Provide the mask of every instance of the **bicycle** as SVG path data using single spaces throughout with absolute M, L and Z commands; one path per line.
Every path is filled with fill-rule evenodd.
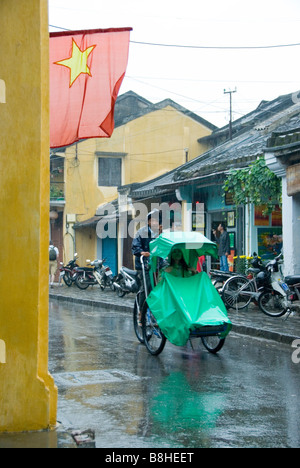
M 209 240 L 199 233 L 189 232 L 176 232 L 162 234 L 150 243 L 150 275 L 151 289 L 148 288 L 147 280 L 143 257 L 141 259 L 144 286 L 136 298 L 133 314 L 134 330 L 139 341 L 145 345 L 149 353 L 155 356 L 161 353 L 165 346 L 167 340 L 178 346 L 183 346 L 194 338 L 200 338 L 204 346 L 209 352 L 214 354 L 221 350 L 232 325 L 228 318 L 225 306 L 207 274 L 204 272 L 186 277 L 176 276 L 163 270 L 161 282 L 157 282 L 155 273 L 161 263 L 161 259 L 169 259 L 172 251 L 175 247 L 181 250 L 187 264 L 191 268 L 195 268 L 199 257 L 203 255 L 217 255 L 217 245 Z
M 255 277 L 249 279 L 245 276 L 239 275 L 230 278 L 226 281 L 222 289 L 222 299 L 227 308 L 233 308 L 237 310 L 242 310 L 248 306 L 253 298 L 257 302 L 262 291 L 259 290 L 257 282 Z
M 267 315 L 273 317 L 279 317 L 285 314 L 286 310 L 282 296 L 275 287 L 271 287 L 271 283 L 270 281 L 272 273 L 270 267 L 279 260 L 277 258 L 268 263 L 263 270 L 257 271 L 259 270 L 251 268 L 247 271 L 253 273 L 253 277 L 250 280 L 248 277 L 241 275 L 230 278 L 225 283 L 222 290 L 222 298 L 227 308 L 234 308 L 237 310 L 241 310 L 247 307 L 252 300 L 256 301 L 261 311 Z

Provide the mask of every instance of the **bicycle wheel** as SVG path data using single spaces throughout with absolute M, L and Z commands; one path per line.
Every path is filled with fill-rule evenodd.
M 269 316 L 274 317 L 278 317 L 282 316 L 286 313 L 285 300 L 284 296 L 283 296 L 277 291 L 273 290 L 271 291 L 266 291 L 262 293 L 259 297 L 258 302 L 259 307 L 262 311 L 264 313 Z
M 156 355 L 160 354 L 163 350 L 166 342 L 166 338 L 163 334 L 159 328 L 155 318 L 151 312 L 145 300 L 142 310 L 142 324 L 144 344 L 145 344 L 148 350 L 152 355 Z
M 225 341 L 225 338 L 220 338 L 219 336 L 215 335 L 216 336 L 211 336 L 201 337 L 201 340 L 205 348 L 211 353 L 215 354 L 219 351 L 221 350 L 224 345 Z
M 223 301 L 228 308 L 234 308 L 240 310 L 248 306 L 252 298 L 251 294 L 248 293 L 254 292 L 254 287 L 252 283 L 246 277 L 240 276 L 236 276 L 227 280 L 224 285 L 222 292 L 222 297 Z
M 140 310 L 138 304 L 139 297 L 137 295 L 137 297 L 134 304 L 133 316 L 134 330 L 136 335 L 138 339 L 141 343 L 144 343 L 143 332 L 143 331 L 141 323 L 141 315 Z

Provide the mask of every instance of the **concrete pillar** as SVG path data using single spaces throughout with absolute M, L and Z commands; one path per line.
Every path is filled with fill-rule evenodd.
M 49 201 L 49 72 L 48 0 L 1 0 L 0 5 L 0 210 L 1 227 L 0 232 L 0 384 L 0 431 L 14 432 L 40 430 L 56 424 L 57 389 L 48 371 L 48 289 Z
M 286 177 L 282 177 L 282 208 L 283 240 L 284 262 L 284 275 L 289 275 L 300 274 L 300 267 L 299 263 L 300 253 L 300 238 L 299 234 L 300 222 L 300 194 L 290 197 L 287 194 L 287 181 Z

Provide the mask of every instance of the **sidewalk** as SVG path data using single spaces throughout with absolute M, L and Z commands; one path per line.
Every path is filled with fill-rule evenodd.
M 259 308 L 251 303 L 248 308 L 240 312 L 230 309 L 228 315 L 233 325 L 232 331 L 242 334 L 271 340 L 290 345 L 295 339 L 300 338 L 300 314 L 290 315 L 286 320 L 285 316 L 277 318 L 269 317 L 261 312 Z M 113 310 L 119 310 L 125 312 L 132 313 L 135 295 L 131 294 L 127 295 L 120 299 L 116 293 L 108 289 L 101 291 L 97 285 L 84 290 L 79 290 L 74 284 L 69 288 L 64 285 L 54 285 L 54 288 L 49 290 L 49 297 L 55 299 L 66 301 L 79 303 L 96 307 L 102 307 Z

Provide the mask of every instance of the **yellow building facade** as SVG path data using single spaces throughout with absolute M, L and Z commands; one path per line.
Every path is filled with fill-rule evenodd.
M 161 175 L 173 169 L 194 158 L 205 151 L 206 147 L 198 143 L 199 138 L 210 134 L 215 127 L 210 123 L 170 100 L 166 100 L 158 104 L 153 104 L 132 92 L 128 92 L 118 98 L 116 106 L 116 124 L 112 137 L 108 139 L 92 139 L 83 141 L 66 148 L 64 152 L 58 150 L 51 158 L 62 156 L 61 164 L 64 164 L 65 200 L 64 206 L 59 208 L 63 213 L 63 249 L 65 262 L 71 259 L 76 248 L 79 255 L 79 264 L 84 265 L 87 258 L 95 259 L 100 256 L 99 243 L 93 223 L 88 223 L 79 229 L 73 230 L 73 226 L 93 218 L 102 206 L 118 198 L 117 186 L 143 182 Z
M 48 280 L 49 210 L 49 99 L 48 64 L 49 58 L 48 5 L 46 0 L 0 0 L 0 166 L 1 220 L 0 241 L 2 246 L 0 268 L 0 432 L 14 432 L 40 430 L 56 424 L 57 389 L 48 371 Z

